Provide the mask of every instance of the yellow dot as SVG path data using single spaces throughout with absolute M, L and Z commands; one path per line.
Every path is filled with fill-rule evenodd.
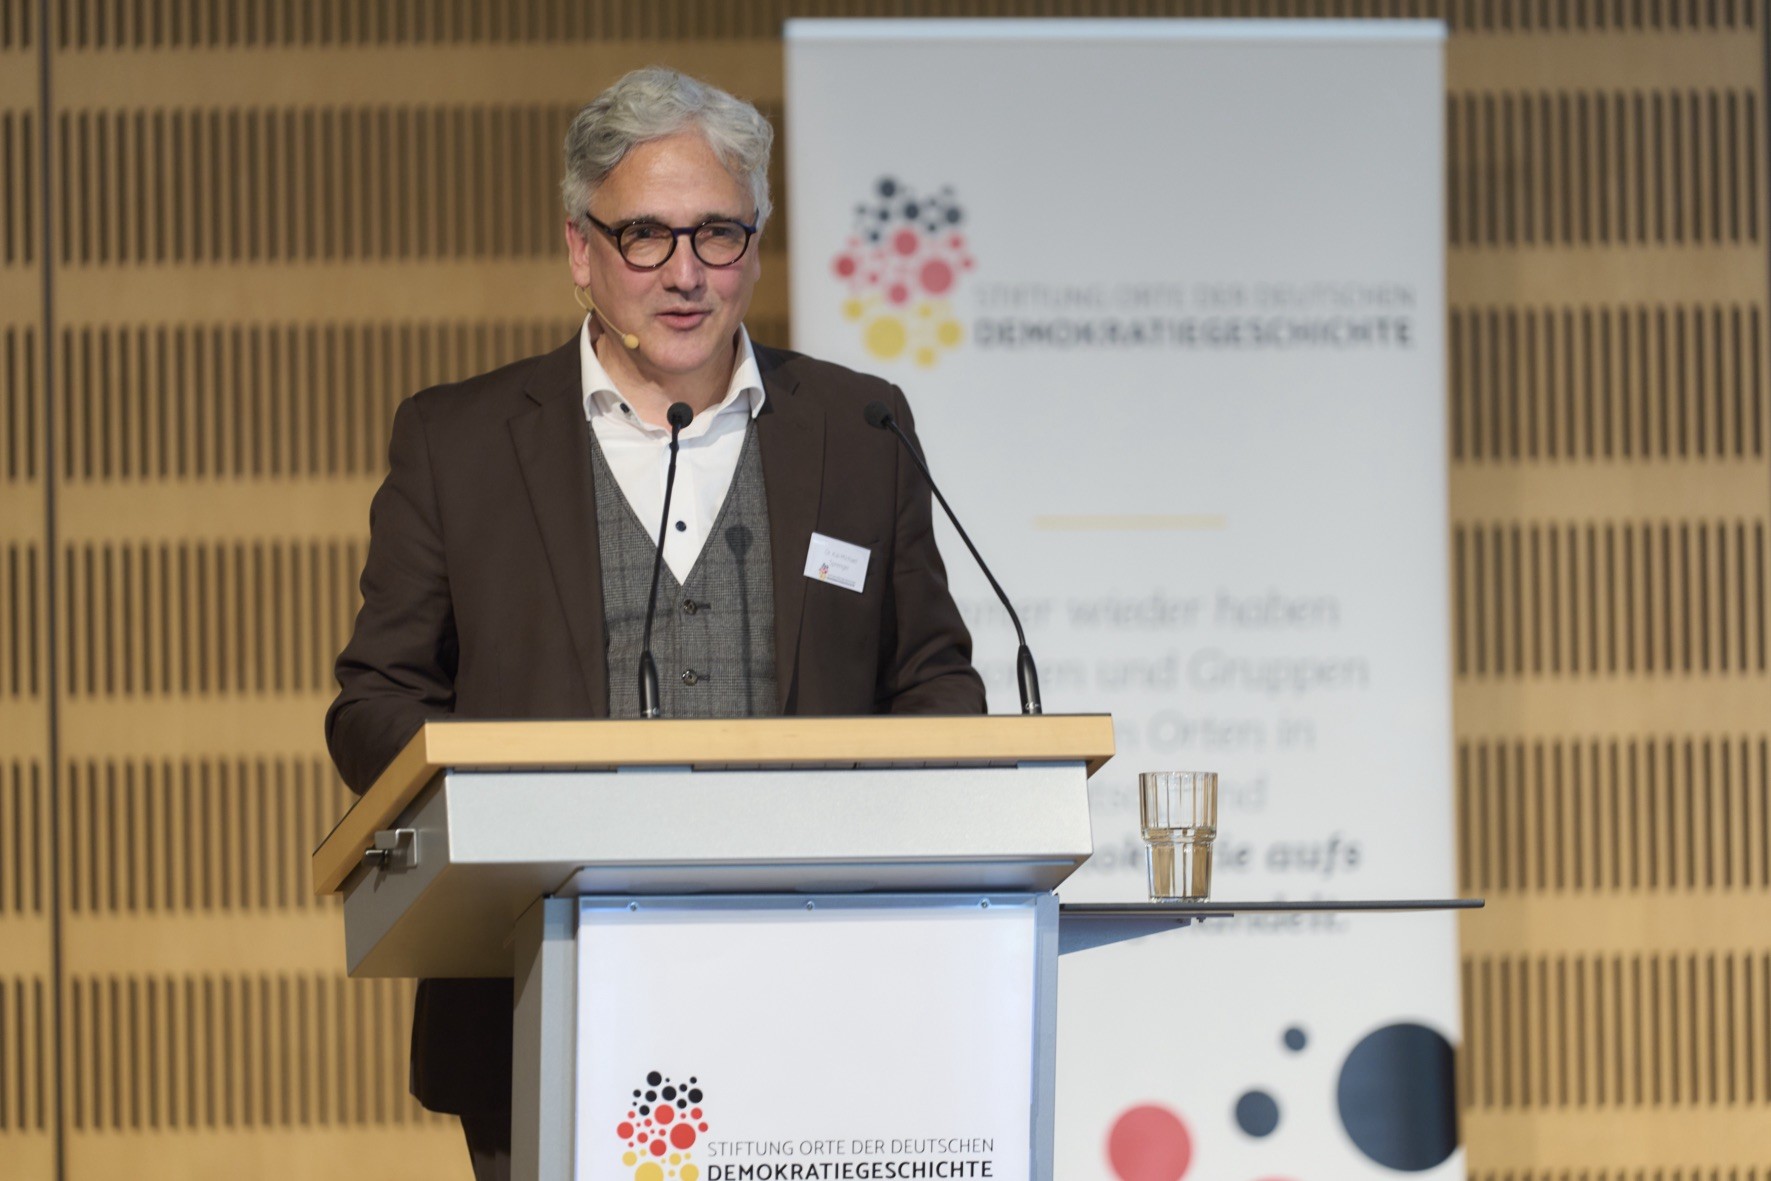
M 924 318 L 928 318 L 934 315 L 935 309 L 932 302 L 925 301 L 918 304 L 916 311 L 918 316 Z
M 696 1181 L 700 1174 L 698 1167 L 692 1164 L 687 1164 L 682 1167 L 681 1172 L 681 1177 L 682 1181 Z
M 850 320 L 859 319 L 864 312 L 864 304 L 860 299 L 850 298 L 843 303 L 842 308 L 843 315 Z
M 963 330 L 961 325 L 957 320 L 949 319 L 942 322 L 937 329 L 937 338 L 943 347 L 956 347 L 963 340 Z
M 918 364 L 925 367 L 931 366 L 935 363 L 936 357 L 935 350 L 925 347 L 917 350 L 915 354 L 915 359 Z
M 872 354 L 883 359 L 894 358 L 903 352 L 907 342 L 907 333 L 902 321 L 892 316 L 882 316 L 872 321 L 865 330 L 865 345 Z
M 669 1157 L 669 1162 L 673 1165 L 680 1164 L 682 1159 L 681 1154 L 679 1153 L 672 1153 Z
M 636 1153 L 629 1151 L 622 1156 L 623 1165 L 632 1166 L 638 1161 L 638 1157 Z
M 663 1181 L 664 1173 L 662 1168 L 655 1162 L 647 1161 L 637 1168 L 634 1175 L 635 1181 Z

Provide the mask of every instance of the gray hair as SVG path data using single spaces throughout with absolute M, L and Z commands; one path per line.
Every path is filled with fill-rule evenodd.
M 722 163 L 752 194 L 759 230 L 771 212 L 767 169 L 775 130 L 754 106 L 718 88 L 668 68 L 653 65 L 626 74 L 575 115 L 564 139 L 564 175 L 560 188 L 567 218 L 582 230 L 588 228 L 584 218 L 591 197 L 628 152 L 640 144 L 692 129 L 702 135 Z

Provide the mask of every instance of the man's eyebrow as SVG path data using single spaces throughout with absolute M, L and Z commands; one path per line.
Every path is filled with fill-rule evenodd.
M 703 212 L 687 225 L 698 225 L 711 221 L 733 221 L 743 224 L 747 222 L 743 215 L 726 210 L 711 210 Z M 612 228 L 618 229 L 635 224 L 651 223 L 669 226 L 670 222 L 662 216 L 654 213 L 642 213 L 610 223 Z

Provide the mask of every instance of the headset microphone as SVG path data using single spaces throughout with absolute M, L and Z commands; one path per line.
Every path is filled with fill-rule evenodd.
M 588 288 L 574 285 L 574 299 L 581 309 L 600 319 L 629 351 L 637 350 L 640 342 L 636 334 L 622 332 L 595 304 L 589 297 Z

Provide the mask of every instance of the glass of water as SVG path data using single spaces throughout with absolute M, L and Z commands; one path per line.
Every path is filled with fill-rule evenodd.
M 1153 900 L 1204 900 L 1209 896 L 1213 848 L 1217 825 L 1217 774 L 1213 772 L 1168 771 L 1139 774 L 1141 832 L 1147 847 L 1149 894 Z

